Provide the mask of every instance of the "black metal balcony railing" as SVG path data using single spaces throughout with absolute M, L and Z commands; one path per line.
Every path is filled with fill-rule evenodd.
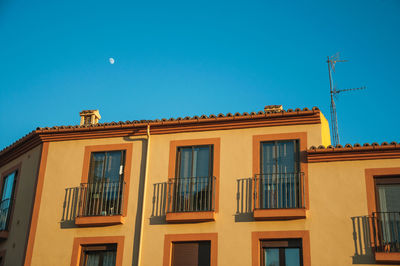
M 103 216 L 120 215 L 122 214 L 123 192 L 125 183 L 122 181 L 117 182 L 105 182 L 85 183 L 81 184 L 80 189 L 80 203 L 78 206 L 78 216 L 84 217 L 85 216 Z
M 283 173 L 261 174 L 256 175 L 254 179 L 254 183 L 255 192 L 254 197 L 255 209 L 263 209 L 286 208 L 305 208 L 304 191 L 304 174 L 300 172 L 295 173 Z
M 369 260 L 373 260 L 373 252 L 384 252 L 388 253 L 393 252 L 400 252 L 400 211 L 398 212 L 376 212 L 368 216 L 362 216 L 352 217 L 353 229 L 353 236 L 355 251 L 355 258 L 363 259 L 362 262 L 365 263 Z
M 295 173 L 284 173 L 262 174 L 258 174 L 253 178 L 237 179 L 237 213 L 240 214 L 249 213 L 256 209 L 267 209 L 290 208 L 305 208 L 305 192 L 304 173 L 300 172 Z
M 369 264 L 374 262 L 374 258 L 372 249 L 372 245 L 371 241 L 372 237 L 371 227 L 372 223 L 372 217 L 368 216 L 357 216 L 355 217 L 351 217 L 352 221 L 353 229 L 353 236 L 355 253 L 353 257 L 353 264 L 360 264 L 362 263 Z
M 375 244 L 375 251 L 380 252 L 400 252 L 400 211 L 398 212 L 377 212 L 373 213 L 372 217 L 372 221 L 373 233 L 374 239 L 373 240 Z
M 169 178 L 167 185 L 167 212 L 171 213 L 178 212 L 188 212 L 209 211 L 213 211 L 215 207 L 215 177 L 208 176 L 206 177 L 200 177 L 178 178 Z
M 0 202 L 0 231 L 2 231 L 7 230 L 7 226 L 9 218 L 9 213 L 11 200 L 9 199 L 7 199 Z
M 167 192 L 166 194 L 167 188 L 167 182 L 162 182 L 164 183 L 159 183 L 153 184 L 153 197 L 152 201 L 153 205 L 152 210 L 152 217 L 162 217 L 166 215 L 167 197 Z
M 97 216 L 103 216 L 120 215 L 122 214 L 123 198 L 123 194 L 125 185 L 124 181 L 113 182 L 101 181 L 102 182 L 82 183 L 79 187 L 69 188 L 66 189 L 63 212 L 62 221 L 73 221 L 76 217 Z

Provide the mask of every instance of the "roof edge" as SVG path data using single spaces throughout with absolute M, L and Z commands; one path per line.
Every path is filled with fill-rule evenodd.
M 265 111 L 246 113 L 233 113 L 205 116 L 207 115 L 179 118 L 162 119 L 104 123 L 100 123 L 92 125 L 61 126 L 38 128 L 18 140 L 0 151 L 0 165 L 3 165 L 6 157 L 10 157 L 10 154 L 15 150 L 24 150 L 24 146 L 32 148 L 32 144 L 38 145 L 43 142 L 50 141 L 57 141 L 77 139 L 100 138 L 137 135 L 145 135 L 147 126 L 152 126 L 152 134 L 166 134 L 173 133 L 231 129 L 271 126 L 276 126 L 306 124 L 314 124 L 321 123 L 320 116 L 320 110 L 314 106 L 311 110 L 307 108 L 301 109 L 294 109 L 283 110 L 279 112 L 263 112 Z
M 307 150 L 307 154 L 308 162 L 312 163 L 317 162 L 345 161 L 362 160 L 385 159 L 396 158 L 400 158 L 400 143 L 394 142 L 383 142 L 380 144 L 375 142 L 373 143 L 366 143 L 362 145 L 357 143 L 353 145 L 347 143 L 344 147 L 341 145 L 336 145 L 335 147 L 331 145 L 325 147 L 321 145 L 317 147 L 313 146 Z

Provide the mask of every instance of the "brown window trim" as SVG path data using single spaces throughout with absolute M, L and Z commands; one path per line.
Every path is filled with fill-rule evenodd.
M 211 261 L 210 266 L 217 266 L 218 258 L 217 259 L 218 251 L 218 233 L 200 233 L 198 234 L 169 234 L 165 235 L 164 243 L 163 266 L 171 266 L 172 246 L 173 242 L 179 242 L 200 241 L 211 241 Z
M 16 171 L 17 172 L 15 177 L 15 185 L 12 198 L 12 202 L 10 203 L 11 209 L 9 212 L 9 218 L 8 224 L 6 230 L 1 230 L 0 233 L 0 240 L 3 239 L 7 239 L 8 237 L 9 232 L 11 228 L 15 206 L 17 195 L 19 181 L 21 174 L 21 169 L 22 163 L 19 163 L 13 166 L 14 167 L 9 168 L 1 174 L 0 182 L 0 197 L 2 197 L 2 194 L 4 182 L 5 177 L 12 173 Z
M 278 240 L 297 239 L 302 239 L 302 250 L 303 266 L 311 266 L 310 245 L 310 240 L 309 231 L 269 231 L 267 232 L 252 232 L 252 266 L 261 266 L 261 249 L 262 241 L 275 240 L 280 239 Z
M 209 138 L 205 139 L 198 139 L 180 140 L 170 141 L 170 148 L 169 158 L 168 177 L 173 179 L 176 175 L 177 147 L 190 146 L 213 145 L 213 176 L 215 176 L 215 211 L 193 212 L 171 213 L 166 213 L 166 221 L 169 223 L 201 222 L 211 221 L 215 221 L 215 215 L 218 211 L 219 201 L 219 186 L 220 164 L 220 138 Z
M 131 167 L 132 159 L 132 144 L 108 144 L 104 145 L 85 146 L 81 183 L 87 183 L 88 181 L 91 154 L 94 152 L 112 151 L 125 150 L 125 155 L 124 178 L 125 186 L 123 196 L 123 200 L 122 215 L 104 216 L 82 217 L 76 217 L 75 224 L 79 226 L 101 226 L 108 225 L 123 224 L 125 221 L 124 217 L 126 217 L 129 198 L 130 176 Z
M 124 249 L 124 236 L 111 236 L 109 237 L 84 237 L 74 238 L 72 253 L 71 260 L 71 266 L 79 266 L 81 261 L 82 253 L 82 248 L 86 245 L 92 245 L 113 244 L 117 244 L 116 266 L 122 266 L 123 253 Z
M 371 217 L 374 212 L 377 212 L 377 197 L 376 184 L 380 184 L 384 183 L 388 184 L 393 182 L 391 178 L 400 176 L 400 168 L 371 168 L 365 169 L 365 173 L 366 189 L 367 201 L 368 213 Z M 400 253 L 374 252 L 375 258 L 376 263 L 400 263 Z M 371 222 L 370 224 L 371 230 L 373 230 Z
M 295 132 L 291 133 L 270 134 L 258 135 L 253 135 L 253 177 L 260 172 L 260 148 L 261 142 L 271 141 L 288 140 L 299 140 L 300 150 L 300 171 L 304 173 L 304 188 L 305 208 L 281 209 L 254 209 L 254 205 L 253 208 L 254 212 L 253 213 L 255 220 L 281 220 L 302 219 L 306 218 L 306 212 L 309 208 L 308 175 L 308 165 L 306 156 L 307 144 L 307 132 Z M 257 187 L 252 189 L 258 189 Z

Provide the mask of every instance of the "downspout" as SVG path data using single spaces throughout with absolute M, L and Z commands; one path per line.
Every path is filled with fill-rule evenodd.
M 145 222 L 145 216 L 146 204 L 148 181 L 147 183 L 148 177 L 148 169 L 149 161 L 150 153 L 149 155 L 150 147 L 150 124 L 148 124 L 147 127 L 147 136 L 146 155 L 145 170 L 143 183 L 144 181 L 143 198 L 142 208 L 141 219 L 140 240 L 139 244 L 138 261 L 138 266 L 142 265 L 141 260 L 142 256 L 143 234 L 143 226 Z

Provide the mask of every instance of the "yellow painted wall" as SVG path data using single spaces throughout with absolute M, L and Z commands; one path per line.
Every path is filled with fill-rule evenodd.
M 321 121 L 321 139 L 322 137 L 321 144 L 324 145 L 326 147 L 329 145 L 331 145 L 331 141 L 330 134 L 329 124 L 327 120 L 321 111 L 320 115 Z
M 132 265 L 133 243 L 139 182 L 142 161 L 142 138 L 135 139 L 111 138 L 109 139 L 85 140 L 50 143 L 48 153 L 47 165 L 44 179 L 43 190 L 39 214 L 37 230 L 33 249 L 32 266 L 37 266 L 70 265 L 74 237 L 122 236 L 125 236 L 123 259 L 123 265 Z M 116 144 L 122 143 L 133 143 L 132 166 L 130 180 L 130 187 L 128 209 L 125 225 L 121 225 L 79 228 L 74 227 L 64 228 L 61 222 L 65 192 L 66 188 L 76 187 L 80 185 L 81 181 L 84 153 L 85 146 L 95 145 Z
M 313 265 L 353 265 L 352 261 L 355 251 L 353 236 L 353 226 L 351 217 L 362 216 L 368 215 L 366 187 L 365 180 L 365 169 L 370 168 L 384 168 L 399 167 L 400 163 L 400 159 L 386 159 L 382 160 L 370 160 L 339 162 L 319 163 L 309 164 L 310 211 L 309 212 L 310 220 L 309 225 L 311 229 L 311 253 Z
M 163 260 L 164 238 L 166 234 L 218 233 L 218 266 L 251 265 L 251 232 L 264 231 L 309 230 L 311 239 L 311 257 L 312 265 L 353 265 L 354 246 L 351 217 L 367 214 L 364 168 L 399 167 L 400 159 L 323 163 L 308 164 L 309 195 L 310 201 L 306 219 L 286 221 L 267 221 L 235 222 L 236 206 L 236 193 L 237 179 L 252 177 L 252 144 L 254 135 L 302 132 L 307 132 L 307 146 L 329 145 L 329 126 L 323 123 L 322 125 L 302 125 L 214 131 L 158 135 L 151 136 L 150 157 L 147 184 L 144 202 L 144 220 L 142 235 L 141 266 L 161 266 Z M 145 141 L 126 138 L 110 138 L 105 139 L 70 141 L 50 143 L 37 230 L 33 252 L 32 265 L 42 266 L 51 265 L 70 265 L 74 237 L 114 236 L 125 235 L 123 266 L 132 265 L 135 231 L 139 182 L 143 175 Z M 220 138 L 220 172 L 219 209 L 214 222 L 177 224 L 150 224 L 152 210 L 153 184 L 167 181 L 168 171 L 170 142 L 174 140 L 199 139 L 203 138 Z M 65 189 L 78 186 L 81 180 L 85 145 L 133 143 L 133 152 L 128 210 L 125 225 L 82 228 L 62 228 L 61 220 Z
M 251 232 L 256 231 L 307 230 L 312 226 L 309 218 L 303 220 L 258 222 L 235 222 L 236 206 L 236 195 L 237 179 L 252 177 L 252 147 L 254 135 L 287 133 L 296 132 L 307 132 L 308 146 L 322 144 L 321 125 L 304 125 L 300 126 L 288 126 L 219 131 L 152 136 L 151 143 L 149 175 L 149 185 L 145 202 L 145 221 L 143 234 L 142 259 L 142 265 L 162 266 L 165 233 L 167 234 L 218 233 L 218 265 L 251 265 Z M 150 224 L 153 190 L 152 184 L 166 181 L 168 173 L 169 151 L 170 140 L 198 139 L 202 138 L 220 138 L 220 176 L 219 211 L 216 215 L 216 221 L 212 222 L 185 224 Z
M 28 233 L 34 193 L 35 184 L 37 176 L 40 159 L 41 149 L 41 144 L 31 150 L 10 162 L 0 168 L 0 174 L 21 163 L 21 169 L 17 179 L 19 177 L 18 186 L 15 192 L 16 200 L 14 201 L 12 221 L 10 225 L 10 231 L 7 240 L 0 241 L 0 251 L 6 250 L 5 261 L 5 265 L 22 265 L 23 263 L 26 241 L 26 237 Z

